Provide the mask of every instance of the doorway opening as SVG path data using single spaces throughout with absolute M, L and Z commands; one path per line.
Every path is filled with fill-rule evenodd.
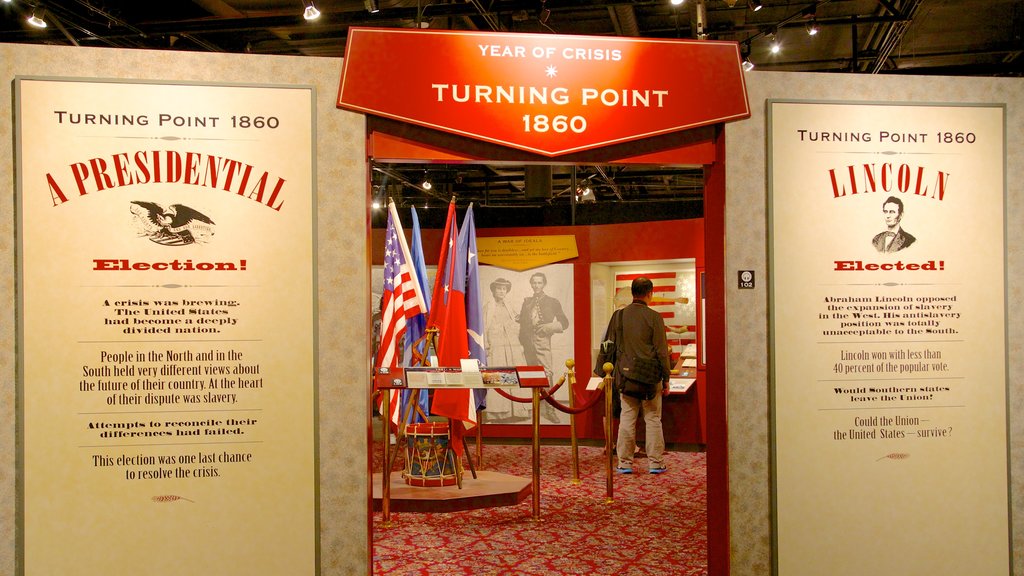
M 530 228 L 538 235 L 580 228 L 604 231 L 630 223 L 661 232 L 674 221 L 713 220 L 701 228 L 702 240 L 708 235 L 708 228 L 721 230 L 722 213 L 706 215 L 707 183 L 718 186 L 725 169 L 696 165 L 628 164 L 527 164 L 505 161 L 485 163 L 440 162 L 418 161 L 370 162 L 369 194 L 374 262 L 378 264 L 387 217 L 387 202 L 394 201 L 407 232 L 412 229 L 406 215 L 415 209 L 423 235 L 424 252 L 428 260 L 437 256 L 448 203 L 455 197 L 461 224 L 466 207 L 472 202 L 477 235 L 527 234 Z M 707 330 L 700 326 L 701 348 L 711 348 L 711 355 L 701 354 L 701 364 L 708 372 L 702 384 L 704 406 L 695 415 L 701 419 L 697 435 L 686 438 L 695 442 L 668 442 L 671 448 L 702 456 L 698 464 L 705 472 L 706 515 L 701 540 L 705 561 L 704 568 L 727 565 L 727 480 L 724 438 L 714 438 L 708 433 L 724 434 L 724 296 L 703 294 L 709 279 L 723 278 L 723 243 L 720 239 L 702 242 L 701 257 L 708 267 L 693 268 L 695 307 L 702 311 L 701 319 L 719 323 Z M 571 354 L 585 361 L 575 368 L 579 390 L 589 377 L 593 335 L 605 329 L 595 312 L 585 325 L 585 333 L 574 334 Z M 513 452 L 528 436 L 528 430 L 500 424 L 488 424 L 485 415 L 482 428 L 485 445 L 498 444 L 510 446 Z M 598 417 L 580 427 L 582 441 L 598 446 L 603 439 Z M 566 446 L 566 426 L 551 425 L 541 432 L 546 445 Z M 659 264 L 662 258 L 633 258 L 627 248 L 621 260 L 641 267 Z M 666 244 L 672 254 L 672 233 L 648 238 L 647 242 Z M 582 271 L 573 270 L 569 283 L 589 285 L 588 278 L 574 279 Z M 375 417 L 373 429 L 379 443 L 382 429 L 379 418 Z M 522 523 L 529 523 L 528 513 L 520 512 Z M 494 454 L 507 465 L 507 454 Z M 371 302 L 380 302 L 376 287 Z M 371 549 L 380 538 L 371 534 Z M 599 510 L 603 503 L 598 499 L 591 504 Z M 698 327 L 696 321 L 692 326 L 694 342 Z M 379 444 L 373 443 L 370 450 L 380 452 Z M 679 553 L 691 553 L 680 543 Z M 676 249 L 674 258 L 687 258 Z M 548 524 L 547 529 L 557 532 L 559 527 Z M 485 466 L 490 452 L 484 447 Z M 572 288 L 572 295 L 577 297 L 580 288 Z M 720 204 L 713 198 L 712 209 Z M 374 561 L 383 574 L 387 571 Z

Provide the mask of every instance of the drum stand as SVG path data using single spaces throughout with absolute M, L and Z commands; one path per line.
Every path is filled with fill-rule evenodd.
M 393 468 L 397 455 L 407 436 L 405 427 L 414 412 L 427 422 L 427 418 L 419 404 L 420 389 L 413 387 L 407 406 L 401 408 L 399 415 L 399 423 L 396 435 L 396 449 L 389 456 L 386 445 L 385 450 L 386 468 L 383 475 L 384 489 L 385 494 L 390 494 L 390 473 Z M 436 354 L 436 339 L 439 331 L 437 327 L 428 327 L 424 335 L 412 345 L 412 366 L 430 367 L 430 352 L 432 348 Z M 444 454 L 444 463 L 451 459 L 454 464 L 458 488 L 462 489 L 462 466 L 453 447 L 452 436 L 454 424 L 449 418 L 449 441 Z M 477 474 L 465 436 L 460 434 L 463 450 L 473 478 L 477 479 Z M 387 415 L 384 415 L 385 429 L 385 444 L 389 443 L 390 437 L 390 428 Z M 417 348 L 423 343 L 423 353 L 418 353 Z

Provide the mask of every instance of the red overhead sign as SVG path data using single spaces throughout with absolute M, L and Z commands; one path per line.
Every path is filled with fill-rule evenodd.
M 350 28 L 348 37 L 337 106 L 546 155 L 556 156 L 750 116 L 738 44 L 728 42 L 426 30 Z

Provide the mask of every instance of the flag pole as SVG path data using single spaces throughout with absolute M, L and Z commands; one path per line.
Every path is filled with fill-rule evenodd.
M 382 497 L 382 502 L 381 506 L 383 523 L 381 524 L 385 528 L 389 528 L 391 524 L 390 517 L 390 481 L 391 469 L 390 446 L 390 409 L 391 389 L 384 387 L 381 391 L 384 400 L 383 405 L 388 409 L 382 410 L 381 416 L 383 432 L 382 436 L 383 446 Z
M 477 416 L 476 446 L 476 453 L 477 465 L 483 468 L 482 449 L 482 427 L 483 411 L 478 409 L 476 412 Z

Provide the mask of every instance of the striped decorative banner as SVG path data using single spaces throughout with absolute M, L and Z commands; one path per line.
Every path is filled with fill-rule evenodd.
M 616 308 L 632 303 L 631 284 L 634 279 L 640 277 L 647 277 L 654 285 L 653 299 L 650 308 L 660 313 L 665 322 L 672 363 L 675 364 L 685 345 L 695 342 L 695 336 L 691 333 L 695 332 L 694 294 L 684 288 L 686 282 L 692 283 L 692 279 L 686 279 L 682 273 L 675 271 L 639 271 L 615 274 L 615 294 L 614 301 Z M 680 330 L 690 334 L 679 334 Z

